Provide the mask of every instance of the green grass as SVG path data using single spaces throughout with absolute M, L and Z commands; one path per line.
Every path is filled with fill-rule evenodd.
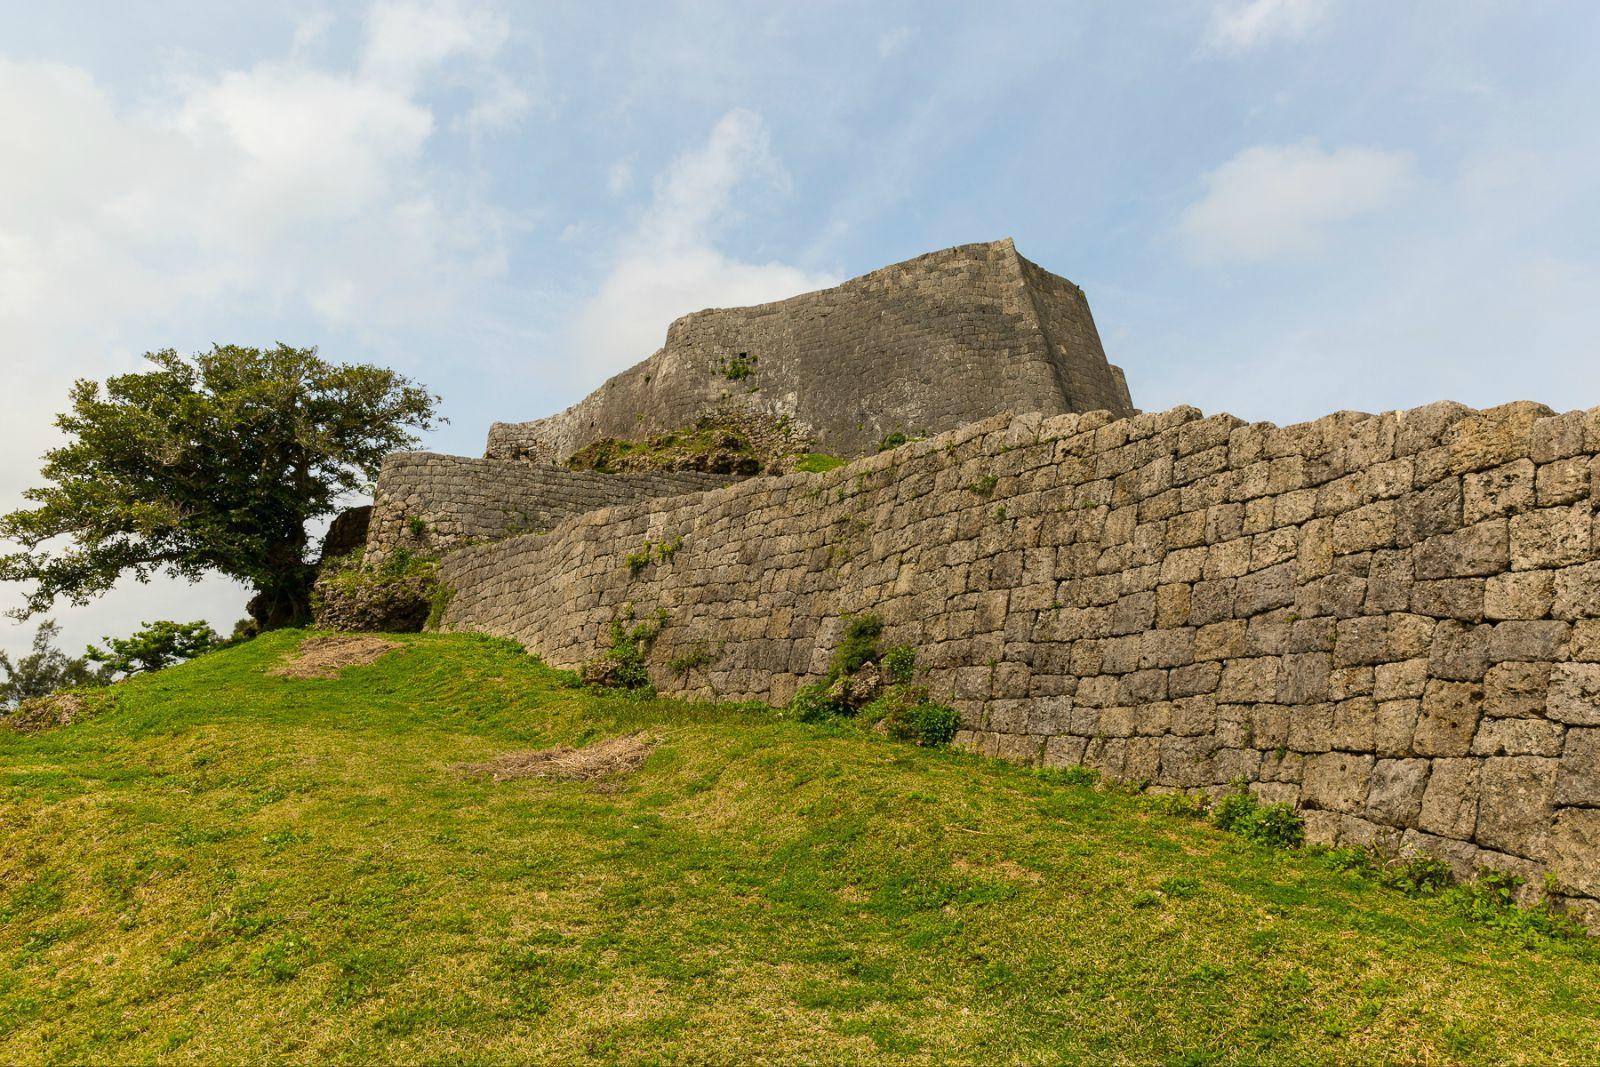
M 299 636 L 278 633 L 127 684 L 106 716 L 49 733 L 0 737 L 0 1061 L 331 1061 L 776 1060 L 1256 1062 L 1584 1062 L 1600 1057 L 1600 958 L 1589 943 L 1506 934 L 1298 852 L 1277 852 L 1080 779 L 883 741 L 851 729 L 784 722 L 763 711 L 593 696 L 502 643 L 466 636 L 406 636 L 403 650 L 330 682 L 264 676 Z M 532 780 L 495 784 L 454 768 L 502 752 L 643 730 L 660 742 L 641 772 L 611 787 Z
M 846 464 L 848 460 L 834 455 L 822 453 L 802 453 L 796 459 L 794 465 L 796 471 L 811 473 L 823 473 Z

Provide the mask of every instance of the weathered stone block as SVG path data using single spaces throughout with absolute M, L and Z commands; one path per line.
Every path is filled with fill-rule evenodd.
M 1334 748 L 1345 751 L 1368 752 L 1373 751 L 1375 743 L 1376 717 L 1376 703 L 1368 696 L 1357 696 L 1335 702 L 1332 742 Z
M 1572 628 L 1567 622 L 1547 621 L 1505 621 L 1494 626 L 1490 642 L 1490 659 L 1495 662 L 1510 661 L 1560 660 L 1566 658 Z
M 1553 799 L 1557 805 L 1600 807 L 1600 728 L 1574 728 L 1567 731 Z
M 1452 424 L 1444 435 L 1444 442 L 1449 450 L 1451 470 L 1457 473 L 1481 470 L 1507 463 L 1527 455 L 1530 449 L 1533 426 L 1535 420 L 1555 414 L 1543 405 L 1523 401 L 1503 405 L 1466 417 Z
M 1291 704 L 1318 703 L 1329 699 L 1329 680 L 1332 664 L 1332 656 L 1326 653 L 1305 653 L 1284 656 L 1277 699 L 1280 703 Z
M 1474 839 L 1480 846 L 1532 859 L 1541 859 L 1546 853 L 1546 839 L 1553 817 L 1551 800 L 1558 760 L 1538 757 L 1519 756 L 1492 758 L 1484 761 L 1479 778 L 1480 794 L 1478 818 Z
M 1550 719 L 1571 725 L 1600 726 L 1600 663 L 1562 663 L 1554 666 L 1551 671 L 1546 713 Z
M 1485 580 L 1476 578 L 1455 578 L 1419 581 L 1410 587 L 1410 610 L 1416 614 L 1442 619 L 1477 622 L 1484 618 Z
M 1586 456 L 1575 457 L 1546 464 L 1538 468 L 1536 480 L 1536 503 L 1541 507 L 1551 507 L 1581 502 L 1589 496 L 1591 458 Z
M 1486 579 L 1484 599 L 1484 617 L 1491 620 L 1522 620 L 1541 619 L 1549 611 L 1554 597 L 1554 572 L 1547 570 L 1510 572 Z
M 1234 660 L 1224 663 L 1217 699 L 1224 702 L 1249 702 L 1273 700 L 1277 692 L 1281 662 L 1272 656 Z
M 1485 697 L 1484 714 L 1495 717 L 1527 717 L 1544 716 L 1552 665 L 1541 663 L 1503 663 L 1492 667 L 1485 675 Z
M 1373 743 L 1374 750 L 1379 756 L 1396 757 L 1410 755 L 1413 735 L 1420 711 L 1420 699 L 1398 699 L 1378 702 L 1375 709 Z
M 1330 811 L 1354 814 L 1364 810 L 1375 761 L 1372 756 L 1340 752 L 1330 752 L 1313 756 L 1307 760 L 1302 788 L 1302 803 L 1309 807 Z
M 1288 748 L 1296 752 L 1303 753 L 1329 752 L 1333 747 L 1334 729 L 1334 704 L 1324 704 L 1296 706 L 1290 710 L 1288 720 Z
M 1480 761 L 1475 759 L 1434 759 L 1417 822 L 1418 828 L 1428 833 L 1459 840 L 1471 840 L 1476 827 L 1479 795 L 1478 780 Z
M 1554 598 L 1550 613 L 1555 618 L 1569 620 L 1588 618 L 1600 618 L 1600 562 L 1591 562 L 1561 569 L 1554 572 Z
M 1333 528 L 1333 549 L 1335 554 L 1362 551 L 1393 546 L 1396 542 L 1397 522 L 1397 504 L 1393 501 L 1377 501 L 1335 517 Z
M 1586 562 L 1592 558 L 1592 540 L 1593 512 L 1587 503 L 1563 508 L 1544 508 L 1516 516 L 1510 522 L 1512 568 L 1516 570 L 1557 567 Z
M 1412 746 L 1418 756 L 1464 756 L 1468 754 L 1480 714 L 1483 697 L 1482 687 L 1474 684 L 1430 680 L 1424 694 L 1421 712 L 1413 737 Z
M 1415 577 L 1420 580 L 1460 577 L 1487 576 L 1507 570 L 1510 564 L 1508 520 L 1498 518 L 1484 521 L 1457 531 L 1428 538 L 1417 546 L 1415 558 Z
M 1452 621 L 1440 622 L 1435 630 L 1429 664 L 1429 675 L 1434 678 L 1456 681 L 1481 681 L 1490 665 L 1490 642 L 1494 627 L 1484 625 L 1474 626 Z
M 1565 728 L 1560 724 L 1537 718 L 1496 718 L 1486 717 L 1479 724 L 1471 751 L 1472 755 L 1485 756 L 1520 755 L 1559 756 L 1562 751 Z
M 1557 812 L 1551 829 L 1549 855 L 1551 866 L 1556 871 L 1562 886 L 1572 891 L 1593 897 L 1600 896 L 1600 810 L 1585 808 L 1567 808 Z
M 1522 458 L 1496 468 L 1481 472 L 1468 474 L 1463 478 L 1464 498 L 1464 522 L 1471 524 L 1490 517 L 1511 515 L 1531 508 L 1534 503 L 1535 465 L 1531 459 Z
M 1391 663 L 1379 664 L 1375 669 L 1375 681 L 1373 696 L 1380 701 L 1422 697 L 1428 673 L 1428 660 L 1419 658 Z
M 1402 827 L 1414 826 L 1420 813 L 1431 766 L 1430 761 L 1422 759 L 1380 759 L 1375 765 L 1367 798 L 1366 817 L 1391 826 Z

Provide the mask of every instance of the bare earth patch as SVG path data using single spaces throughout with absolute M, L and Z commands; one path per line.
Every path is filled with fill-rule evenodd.
M 601 740 L 577 749 L 564 745 L 546 749 L 506 753 L 485 762 L 461 765 L 460 769 L 470 774 L 488 775 L 498 782 L 533 777 L 572 781 L 587 781 L 633 773 L 643 765 L 652 747 L 651 741 L 635 735 Z
M 337 679 L 341 670 L 350 666 L 370 664 L 389 652 L 402 647 L 399 643 L 369 636 L 332 635 L 306 638 L 295 654 L 267 672 L 271 675 L 304 679 Z

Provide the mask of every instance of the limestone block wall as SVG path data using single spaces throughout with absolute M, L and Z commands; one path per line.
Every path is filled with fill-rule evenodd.
M 1134 412 L 1122 372 L 1108 364 L 1087 301 L 1078 287 L 1019 257 L 1011 240 L 955 247 L 884 268 L 830 289 L 756 307 L 702 310 L 673 322 L 663 348 L 568 410 L 530 423 L 496 423 L 490 431 L 487 456 L 560 461 L 595 440 L 609 436 L 628 438 L 671 430 L 728 405 L 788 418 L 822 450 L 848 456 L 872 450 L 888 432 L 929 435 L 1007 410 L 1066 412 L 1105 409 L 1124 416 Z M 741 359 L 749 374 L 730 379 L 727 369 Z
M 1535 882 L 1548 871 L 1582 908 L 1600 899 L 1600 462 L 1600 409 L 1558 415 L 1527 402 L 1481 412 L 1446 403 L 1377 416 L 1348 412 L 1285 428 L 1181 409 L 1114 421 L 1106 414 L 998 417 L 823 474 L 752 480 L 700 495 L 608 508 L 571 518 L 550 533 L 465 549 L 446 556 L 442 573 L 457 589 L 445 625 L 507 635 L 562 667 L 595 654 L 611 618 L 664 609 L 668 623 L 652 653 L 655 683 L 667 693 L 782 703 L 826 666 L 844 614 L 872 611 L 886 621 L 886 642 L 915 645 L 927 684 L 962 711 L 961 744 L 1000 757 L 1055 766 L 1081 764 L 1164 788 L 1214 789 L 1241 778 L 1266 799 L 1299 805 L 1315 840 L 1430 851 L 1467 872 L 1479 864 L 1513 869 Z M 644 543 L 683 537 L 682 549 L 634 574 L 623 558 Z M 708 665 L 676 675 L 665 664 L 694 649 Z
M 705 490 L 730 483 L 730 476 L 693 472 L 601 474 L 509 461 L 481 459 L 417 452 L 388 455 L 380 472 L 366 540 L 365 562 L 380 565 L 399 547 L 436 554 L 465 543 L 496 540 L 520 533 L 550 529 L 569 516 L 605 506 Z

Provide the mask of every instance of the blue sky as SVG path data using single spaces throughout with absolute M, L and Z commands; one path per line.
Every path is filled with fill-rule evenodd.
M 0 507 L 19 504 L 71 379 L 134 369 L 143 350 L 232 342 L 318 344 L 330 358 L 393 364 L 441 392 L 450 422 L 426 447 L 475 455 L 492 420 L 532 418 L 560 408 L 659 345 L 669 319 L 690 310 L 775 299 L 951 244 L 1013 236 L 1024 255 L 1086 287 L 1110 357 L 1125 368 L 1136 404 L 1151 410 L 1182 403 L 1285 423 L 1343 408 L 1375 411 L 1450 398 L 1481 406 L 1528 397 L 1560 409 L 1600 405 L 1600 6 L 1590 2 L 1195 0 L 1125 4 L 510 4 L 387 2 L 353 4 L 19 3 L 0 2 L 0 331 L 9 388 L 0 397 Z M 56 612 L 71 646 L 155 617 L 206 617 L 223 627 L 242 614 L 242 592 L 217 581 L 123 589 L 97 606 Z M 18 648 L 32 629 L 3 623 L 0 648 Z

